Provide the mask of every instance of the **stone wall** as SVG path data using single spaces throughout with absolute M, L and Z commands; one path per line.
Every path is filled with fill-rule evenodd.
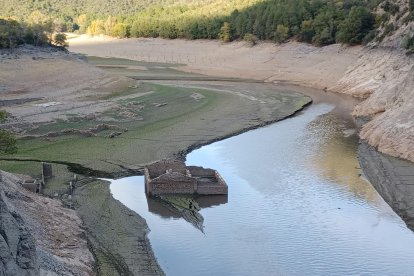
M 174 172 L 169 172 L 171 173 L 166 173 L 154 179 L 146 178 L 150 180 L 146 182 L 146 186 L 147 194 L 151 195 L 168 194 L 192 194 L 196 191 L 197 187 L 197 183 L 195 179 L 187 176 L 180 173 Z M 146 173 L 147 176 L 150 173 Z
M 228 189 L 227 186 L 222 186 L 215 184 L 211 184 L 213 185 L 207 185 L 199 186 L 197 190 L 197 194 L 202 195 L 223 195 L 228 193 Z
M 203 195 L 226 194 L 228 193 L 228 187 L 218 172 L 212 169 L 206 169 L 202 167 L 194 166 L 190 166 L 186 167 L 184 162 L 173 160 L 168 160 L 164 159 L 150 165 L 145 168 L 145 190 L 148 195 L 177 194 L 199 194 Z
M 187 169 L 184 162 L 183 162 L 176 160 L 174 160 L 164 159 L 147 166 L 148 172 L 149 170 L 149 175 L 151 179 L 155 178 L 163 174 L 168 170 L 172 170 L 173 172 L 177 172 L 186 175 L 187 171 Z
M 194 189 L 194 182 L 173 182 L 175 183 L 167 182 L 160 182 L 158 183 L 151 183 L 151 187 L 149 192 L 151 195 L 172 194 L 193 194 L 195 190 Z
M 212 169 L 206 169 L 202 167 L 196 166 L 189 166 L 187 167 L 189 171 L 191 176 L 194 177 L 215 177 L 215 175 L 216 171 Z

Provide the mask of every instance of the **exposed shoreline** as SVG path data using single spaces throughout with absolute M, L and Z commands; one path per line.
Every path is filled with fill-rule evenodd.
M 90 38 L 84 35 L 70 39 L 70 51 L 94 56 L 123 58 L 142 61 L 186 64 L 178 68 L 186 72 L 202 74 L 209 76 L 228 77 L 261 80 L 265 82 L 285 82 L 302 86 L 347 94 L 366 100 L 357 106 L 353 113 L 354 117 L 367 117 L 372 121 L 361 128 L 361 137 L 384 153 L 414 162 L 414 123 L 409 116 L 410 111 L 414 110 L 414 93 L 412 89 L 414 78 L 409 72 L 414 69 L 414 59 L 400 50 L 388 48 L 364 48 L 359 46 L 351 47 L 341 46 L 337 44 L 320 48 L 301 43 L 292 42 L 280 45 L 267 42 L 262 42 L 252 48 L 243 42 L 233 42 L 225 45 L 218 41 L 200 40 L 195 41 L 154 39 L 118 39 L 102 36 Z
M 187 42 L 179 41 L 170 41 L 174 47 L 180 47 L 184 44 L 188 46 L 199 44 L 203 47 L 218 47 L 225 50 L 220 53 L 222 58 L 232 52 L 234 57 L 249 51 L 257 51 L 259 64 L 251 63 L 254 59 L 239 60 L 234 63 L 230 62 L 231 57 L 217 63 L 210 57 L 211 62 L 205 66 L 199 66 L 203 61 L 203 51 L 197 53 L 196 59 L 188 65 L 178 68 L 188 73 L 200 73 L 215 76 L 219 75 L 230 78 L 246 77 L 260 81 L 265 81 L 273 83 L 292 83 L 299 86 L 297 90 L 301 90 L 301 86 L 313 87 L 319 89 L 336 90 L 328 88 L 334 87 L 341 79 L 342 83 L 350 82 L 354 79 L 345 80 L 341 77 L 346 74 L 347 68 L 357 61 L 362 52 L 361 47 L 347 48 L 336 45 L 324 48 L 316 48 L 312 46 L 294 43 L 280 46 L 269 45 L 265 44 L 254 48 L 247 47 L 241 42 L 228 45 L 222 45 L 217 42 L 205 41 Z M 234 129 L 226 129 L 226 125 L 236 120 L 211 125 L 212 130 L 218 128 L 223 130 L 212 135 L 202 132 L 198 133 L 203 138 L 188 145 L 188 141 L 179 145 L 176 150 L 169 149 L 162 154 L 172 154 L 176 157 L 184 159 L 187 153 L 202 146 L 257 128 L 270 124 L 294 115 L 312 102 L 303 102 L 303 103 L 292 112 L 284 112 L 277 114 L 263 110 L 251 109 L 256 115 L 242 116 L 244 121 L 235 126 Z M 158 275 L 163 273 L 157 265 L 148 240 L 146 237 L 147 231 L 145 220 L 138 215 L 134 215 L 135 222 L 140 225 L 140 241 L 145 245 L 142 251 L 136 252 L 135 257 L 142 260 L 137 260 L 136 267 L 131 270 L 121 265 L 118 270 L 116 267 L 120 260 L 129 254 L 123 251 L 114 259 L 112 264 L 108 264 L 109 270 L 120 274 L 128 272 L 134 273 L 140 270 L 139 266 L 144 267 L 149 261 L 151 265 L 144 269 L 149 274 Z M 85 47 L 89 45 L 100 47 L 102 43 L 109 43 L 107 48 L 99 49 L 115 49 L 120 52 L 111 52 L 111 56 L 135 59 L 130 57 L 121 44 L 126 43 L 126 47 L 134 47 L 136 42 L 156 53 L 153 47 L 148 47 L 148 43 L 159 44 L 160 48 L 166 47 L 166 41 L 160 40 L 119 40 L 104 38 L 89 39 L 90 44 L 86 43 Z M 121 77 L 111 76 L 109 81 L 107 76 L 99 69 L 82 65 L 78 73 L 79 75 L 92 69 L 89 75 L 83 76 L 83 79 L 91 85 L 96 85 L 86 78 L 98 78 L 101 86 L 108 90 L 118 87 L 119 83 L 134 85 L 130 80 Z M 161 153 L 142 159 L 139 164 L 119 163 L 103 167 L 105 172 L 118 171 L 127 171 L 122 176 L 134 173 L 139 174 L 141 166 L 153 158 L 157 158 Z M 96 221 L 96 217 L 91 216 L 91 208 L 87 208 L 89 202 L 83 198 L 84 194 L 80 193 L 76 198 L 80 204 L 78 211 L 85 223 L 93 226 Z M 234 101 L 244 106 L 249 106 L 248 98 L 254 96 L 254 92 L 234 96 L 230 92 L 227 97 L 233 97 L 227 103 Z M 95 185 L 104 198 L 105 204 L 120 206 L 119 202 L 115 201 L 104 186 Z M 272 62 L 275 58 L 268 61 L 263 58 L 270 54 L 285 58 L 281 60 L 282 66 L 280 70 Z M 104 241 L 110 239 L 111 235 L 106 233 L 95 240 L 95 249 L 102 245 Z M 47 84 L 38 88 L 46 98 L 52 95 L 49 91 L 51 84 Z M 113 224 L 113 220 L 99 221 L 103 229 Z M 70 63 L 74 60 L 70 57 L 64 57 L 66 68 L 73 68 Z M 186 59 L 181 53 L 176 59 L 172 58 L 170 62 L 177 63 Z M 39 113 L 39 121 L 47 120 L 48 114 Z M 130 215 L 121 210 L 119 214 L 119 219 L 126 218 Z M 162 56 L 158 56 L 158 60 L 152 56 L 146 61 L 159 62 Z M 219 114 L 211 119 L 216 120 L 221 116 L 228 116 L 230 114 Z M 264 75 L 267 70 L 274 70 L 270 77 Z M 256 67 L 261 64 L 266 66 L 257 72 Z M 337 62 L 336 66 L 329 68 L 329 62 Z M 190 51 L 185 46 L 181 51 Z M 19 91 L 15 92 L 12 97 L 19 95 Z M 79 88 L 79 80 L 74 87 Z M 257 99 L 265 99 L 267 94 L 263 96 Z M 146 57 L 144 53 L 137 58 Z M 226 102 L 220 106 L 226 108 Z M 142 152 L 139 156 L 143 156 L 146 152 Z M 98 57 L 100 53 L 93 52 Z M 212 109 L 205 113 L 212 113 Z M 94 52 L 97 48 L 91 48 Z M 302 64 L 300 60 L 306 60 Z M 86 226 L 90 230 L 94 228 Z M 103 211 L 98 208 L 97 212 Z M 112 46 L 117 45 L 119 49 Z M 381 194 L 392 205 L 385 196 Z M 272 50 L 269 53 L 269 46 Z M 362 153 L 363 157 L 368 156 Z M 168 63 L 168 59 L 163 61 Z M 298 71 L 293 71 L 301 67 Z M 121 227 L 126 226 L 121 223 Z M 72 101 L 69 97 L 68 102 Z M 101 231 L 99 235 L 105 232 Z M 143 262 L 141 257 L 145 258 Z M 75 61 L 75 65 L 79 63 Z M 99 85 L 95 86 L 99 89 Z M 81 111 L 83 107 L 79 107 Z

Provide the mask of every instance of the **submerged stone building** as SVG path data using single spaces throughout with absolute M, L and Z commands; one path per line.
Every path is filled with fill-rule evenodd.
M 180 194 L 216 195 L 223 195 L 228 194 L 228 187 L 227 185 L 221 176 L 216 170 L 193 166 L 186 166 L 184 162 L 177 160 L 167 159 L 163 159 L 147 166 L 145 169 L 145 188 L 147 195 Z

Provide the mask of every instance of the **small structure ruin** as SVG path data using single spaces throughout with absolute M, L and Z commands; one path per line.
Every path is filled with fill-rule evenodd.
M 155 195 L 178 194 L 218 195 L 224 195 L 228 194 L 228 187 L 227 185 L 221 176 L 216 170 L 193 166 L 186 166 L 184 162 L 178 160 L 168 159 L 163 159 L 145 167 L 145 188 L 147 195 L 151 196 Z
M 41 193 L 42 189 L 42 185 L 41 181 L 35 180 L 37 179 L 27 178 L 29 179 L 25 179 L 21 182 L 20 183 L 24 188 L 34 193 Z

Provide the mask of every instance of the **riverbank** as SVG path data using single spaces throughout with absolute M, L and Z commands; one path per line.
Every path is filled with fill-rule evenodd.
M 293 42 L 280 45 L 262 42 L 252 48 L 244 42 L 235 42 L 224 44 L 218 41 L 198 40 L 194 41 L 153 39 L 118 39 L 100 36 L 92 38 L 84 35 L 70 39 L 70 51 L 94 56 L 123 58 L 140 61 L 182 64 L 179 69 L 186 72 L 204 74 L 210 76 L 214 76 L 261 80 L 267 82 L 286 82 L 319 89 L 348 94 L 366 100 L 355 108 L 353 116 L 369 118 L 370 122 L 361 128 L 361 137 L 382 152 L 392 156 L 407 159 L 414 163 L 414 121 L 410 116 L 414 107 L 414 78 L 411 73 L 414 65 L 413 57 L 405 55 L 405 51 L 388 48 L 376 48 L 350 47 L 335 45 L 320 48 L 305 44 Z
M 311 102 L 311 98 L 300 93 L 301 88 L 292 86 L 276 86 L 254 82 L 232 82 L 228 80 L 212 81 L 202 75 L 190 74 L 176 70 L 177 65 L 146 63 L 115 59 L 89 58 L 90 65 L 78 56 L 63 52 L 38 51 L 32 48 L 22 50 L 12 55 L 5 53 L 0 63 L 3 82 L 1 107 L 12 115 L 2 126 L 19 135 L 17 155 L 4 156 L 0 164 L 2 169 L 15 173 L 23 173 L 39 178 L 39 161 L 48 161 L 53 164 L 54 178 L 46 183 L 45 190 L 52 195 L 62 196 L 61 189 L 66 191 L 74 173 L 105 177 L 138 174 L 143 165 L 160 158 L 180 156 L 190 148 L 196 147 L 291 116 Z M 144 219 L 137 215 L 131 217 L 131 213 L 110 195 L 107 183 L 97 182 L 77 188 L 72 196 L 75 209 L 84 223 L 89 244 L 96 260 L 98 273 L 116 275 L 145 273 L 151 275 L 162 274 L 152 253 L 151 247 L 146 237 L 148 230 Z M 159 81 L 145 82 L 134 79 L 141 77 L 151 75 L 162 75 L 172 79 L 179 75 L 185 77 L 185 81 L 169 83 Z M 66 166 L 73 172 L 67 171 Z

